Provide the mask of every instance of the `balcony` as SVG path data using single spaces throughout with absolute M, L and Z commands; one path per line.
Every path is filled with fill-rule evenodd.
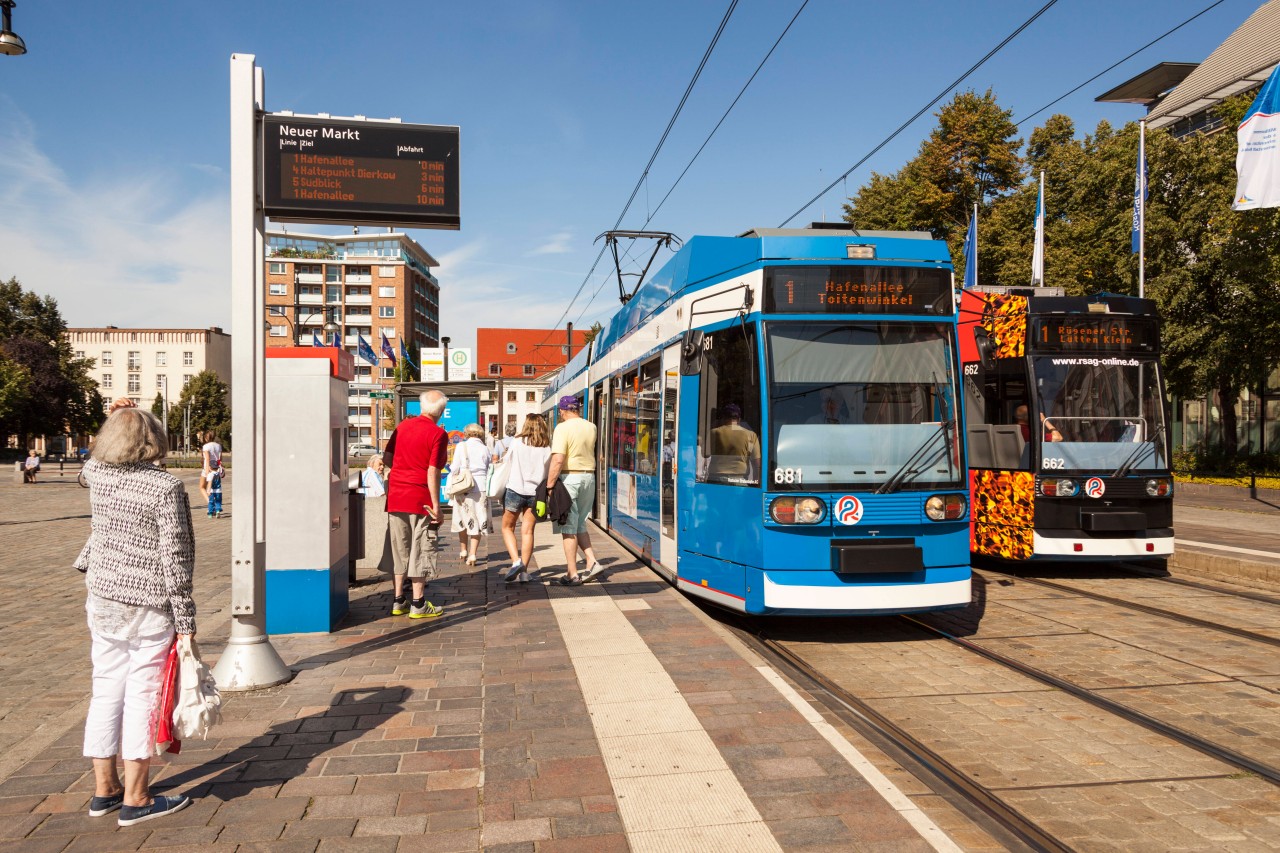
M 323 273 L 297 273 L 295 277 L 295 283 L 300 284 L 324 284 L 324 278 Z
M 296 298 L 299 304 L 318 305 L 323 304 L 323 298 L 322 294 L 309 294 L 298 294 Z
M 372 305 L 372 294 L 353 294 L 347 293 L 345 300 L 346 304 L 351 305 Z

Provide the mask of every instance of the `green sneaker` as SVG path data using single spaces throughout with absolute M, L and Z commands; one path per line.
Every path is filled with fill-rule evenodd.
M 391 610 L 391 615 L 396 616 L 403 615 L 409 612 L 409 602 L 407 597 L 394 598 Z
M 435 618 L 443 614 L 443 608 L 434 605 L 424 599 L 421 604 L 414 602 L 410 605 L 409 618 L 416 619 Z

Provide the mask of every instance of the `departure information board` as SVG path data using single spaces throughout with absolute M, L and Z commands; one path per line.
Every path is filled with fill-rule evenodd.
M 275 220 L 335 223 L 364 223 L 448 229 L 460 228 L 459 175 L 459 128 L 453 127 L 405 124 L 394 122 L 267 115 L 263 117 L 263 196 L 265 214 Z
M 856 314 L 944 314 L 952 311 L 951 275 L 948 269 L 862 265 L 769 267 L 765 271 L 765 312 L 771 313 Z
M 1032 345 L 1033 349 L 1059 352 L 1080 351 L 1092 351 L 1130 353 L 1153 353 L 1159 350 L 1159 332 L 1157 320 L 1149 318 L 1067 315 L 1036 318 L 1034 323 Z

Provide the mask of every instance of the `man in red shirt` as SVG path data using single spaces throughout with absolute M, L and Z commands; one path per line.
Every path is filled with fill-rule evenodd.
M 439 499 L 441 470 L 447 462 L 448 435 L 437 423 L 447 405 L 448 397 L 436 390 L 429 390 L 420 395 L 421 415 L 403 420 L 393 433 L 385 449 L 384 462 L 392 467 L 387 486 L 387 507 L 390 537 L 394 562 L 394 598 L 391 615 L 403 615 L 407 610 L 410 619 L 433 618 L 442 614 L 442 609 L 425 600 L 425 584 L 437 575 L 437 544 L 440 521 Z M 406 602 L 404 581 L 407 574 L 411 585 L 412 601 Z

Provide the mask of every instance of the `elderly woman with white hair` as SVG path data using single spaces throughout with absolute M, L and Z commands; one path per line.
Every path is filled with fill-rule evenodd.
M 451 481 L 458 466 L 467 468 L 472 474 L 474 484 L 470 490 L 461 494 L 451 493 L 452 511 L 451 531 L 459 534 L 460 548 L 459 559 L 464 560 L 467 565 L 475 565 L 480 537 L 489 532 L 490 510 L 488 499 L 485 493 L 489 468 L 492 462 L 492 456 L 485 442 L 485 432 L 478 423 L 470 423 L 464 429 L 464 439 L 455 448 L 451 466 Z
M 148 771 L 156 740 L 154 713 L 161 687 L 164 665 L 176 635 L 195 635 L 195 608 L 192 596 L 194 538 L 188 497 L 182 482 L 156 465 L 166 454 L 167 443 L 162 425 L 153 414 L 127 403 L 117 403 L 98 435 L 84 473 L 89 484 L 92 515 L 91 534 L 74 566 L 86 573 L 88 622 L 92 643 L 92 695 L 85 728 L 84 755 L 92 759 L 96 786 L 88 811 L 93 818 L 119 810 L 118 825 L 129 826 L 179 811 L 192 804 L 187 796 L 151 796 Z M 117 770 L 117 755 L 124 759 L 123 784 Z

